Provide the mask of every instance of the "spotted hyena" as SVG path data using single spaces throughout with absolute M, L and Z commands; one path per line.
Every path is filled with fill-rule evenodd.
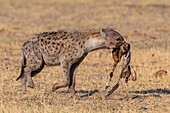
M 17 80 L 21 78 L 22 91 L 26 92 L 26 83 L 27 81 L 29 87 L 34 88 L 34 83 L 31 77 L 32 77 L 41 71 L 44 67 L 44 65 L 61 65 L 62 72 L 63 76 L 63 83 L 55 83 L 52 88 L 53 92 L 60 88 L 68 86 L 70 91 L 72 95 L 75 95 L 75 81 L 76 77 L 75 73 L 77 68 L 79 65 L 87 55 L 89 52 L 94 51 L 100 49 L 111 49 L 119 47 L 123 44 L 125 43 L 125 42 L 122 36 L 117 32 L 110 28 L 104 29 L 106 28 L 101 28 L 103 29 L 87 30 L 81 30 L 77 31 L 62 30 L 55 32 L 46 32 L 35 35 L 33 38 L 27 41 L 23 44 L 21 56 L 21 65 L 22 63 L 21 73 Z

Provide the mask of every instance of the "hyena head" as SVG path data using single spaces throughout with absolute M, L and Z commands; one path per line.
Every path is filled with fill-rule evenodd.
M 108 29 L 101 28 L 100 31 L 102 37 L 106 39 L 106 44 L 109 49 L 118 48 L 123 44 L 125 43 L 124 39 L 119 33 L 115 31 L 111 28 L 106 28 Z

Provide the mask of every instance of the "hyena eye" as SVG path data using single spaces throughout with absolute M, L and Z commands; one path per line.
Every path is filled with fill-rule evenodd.
M 120 41 L 120 38 L 116 38 L 116 41 Z

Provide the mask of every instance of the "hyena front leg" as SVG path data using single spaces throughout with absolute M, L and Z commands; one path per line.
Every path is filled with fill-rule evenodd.
M 70 71 L 70 81 L 69 88 L 71 95 L 72 96 L 76 95 L 75 92 L 76 76 L 76 72 L 77 68 L 78 67 L 80 63 L 75 63 L 71 66 Z
M 52 88 L 52 90 L 54 93 L 57 89 L 69 86 L 70 82 L 70 70 L 71 64 L 67 61 L 63 60 L 62 62 L 61 60 L 61 66 L 63 77 L 63 83 L 55 83 Z
M 69 90 L 71 94 L 71 97 L 76 96 L 75 91 L 75 86 L 76 74 L 76 70 L 78 66 L 80 63 L 72 63 L 68 61 L 63 61 L 62 60 L 61 65 L 63 76 L 63 83 L 55 83 L 53 86 L 52 90 L 53 92 L 60 88 L 66 87 L 69 86 Z

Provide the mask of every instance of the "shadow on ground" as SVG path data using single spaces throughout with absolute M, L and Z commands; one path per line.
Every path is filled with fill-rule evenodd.
M 142 94 L 148 94 L 146 95 L 132 95 L 126 96 L 121 94 L 115 93 L 114 93 L 105 99 L 108 100 L 118 100 L 122 101 L 123 100 L 136 99 L 140 99 L 150 97 L 161 98 L 161 96 L 159 94 L 170 94 L 170 91 L 165 89 L 152 89 L 150 90 L 134 91 L 129 91 L 129 93 Z M 81 98 L 91 96 L 94 94 L 99 92 L 99 90 L 95 90 L 89 91 L 79 90 L 81 91 L 76 91 L 76 93 L 82 94 L 84 95 L 80 96 Z M 55 93 L 69 93 L 69 91 L 58 91 Z M 157 94 L 155 94 L 156 92 Z
M 129 91 L 129 93 L 133 93 L 137 94 L 137 95 L 123 96 L 122 94 L 122 96 L 118 98 L 114 98 L 114 95 L 117 96 L 115 95 L 120 95 L 118 94 L 113 94 L 113 97 L 108 97 L 107 100 L 121 100 L 122 102 L 122 100 L 137 99 L 141 99 L 149 97 L 161 98 L 161 95 L 159 94 L 170 94 L 170 91 L 165 89 L 152 89 L 150 90 L 135 91 Z M 143 95 L 139 95 L 140 94 L 145 94 Z M 158 94 L 155 94 L 156 93 Z
M 117 99 L 116 95 L 117 97 L 116 93 L 114 97 L 114 95 L 110 97 L 107 97 L 106 100 L 120 100 L 120 101 L 124 100 L 129 101 L 127 100 L 138 99 L 142 99 L 143 101 L 144 98 L 153 97 L 158 98 L 162 98 L 160 97 L 162 96 L 153 94 L 147 95 L 135 95 L 121 96 L 120 98 L 120 95 Z
M 76 93 L 85 94 L 80 97 L 86 97 L 91 96 L 96 93 L 100 91 L 99 90 L 95 90 L 89 91 L 79 90 L 81 91 L 76 91 Z M 68 89 L 67 91 L 58 91 L 60 92 L 56 91 L 56 93 L 69 93 Z
M 129 91 L 129 93 L 143 94 L 157 93 L 162 94 L 170 94 L 170 90 L 162 89 L 150 89 L 152 90 L 148 90 L 136 91 Z
M 128 100 L 127 101 L 131 99 L 142 99 L 150 97 L 161 98 L 163 97 L 159 94 L 170 94 L 170 90 L 164 89 L 150 89 L 152 90 L 148 90 L 134 91 L 129 91 L 129 93 L 135 93 L 135 95 L 128 95 L 124 96 L 126 95 L 122 95 L 115 93 L 113 93 L 112 96 L 109 97 L 105 99 L 109 100 L 122 100 L 120 101 L 124 100 Z M 140 95 L 140 94 L 144 94 L 145 95 Z

